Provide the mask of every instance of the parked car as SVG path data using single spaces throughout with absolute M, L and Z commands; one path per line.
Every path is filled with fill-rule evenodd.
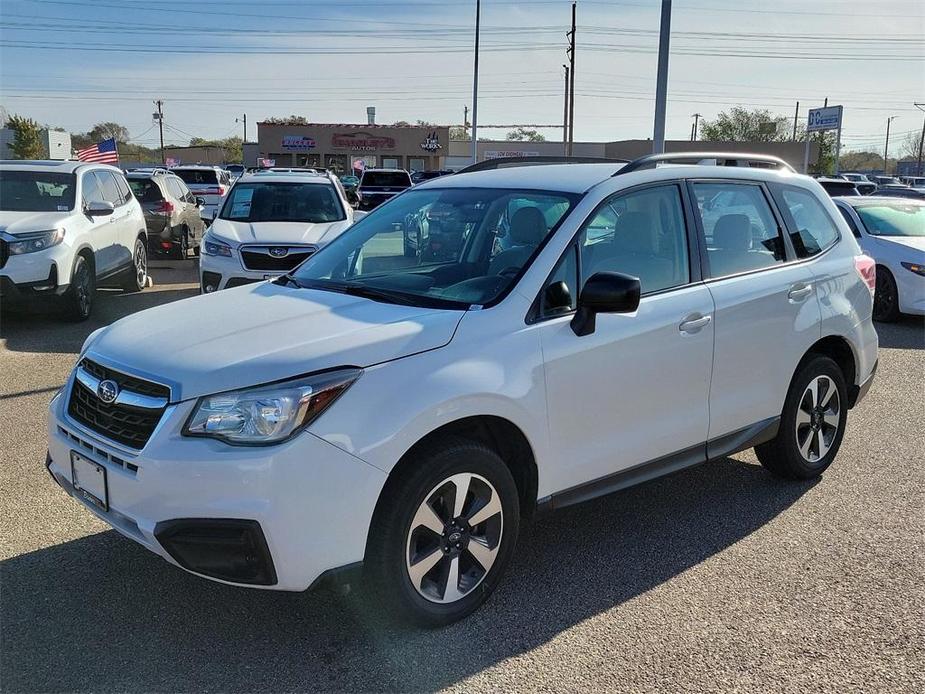
M 246 171 L 246 167 L 242 164 L 227 164 L 224 168 L 231 176 L 234 179 L 240 178 Z
M 860 195 L 856 182 L 836 177 L 820 177 L 816 179 L 827 193 L 831 196 Z
M 372 210 L 379 205 L 412 186 L 410 175 L 406 171 L 398 169 L 366 169 L 363 173 L 357 189 L 357 193 L 359 209 L 366 211 Z
M 885 185 L 878 188 L 876 195 L 881 196 L 896 197 L 916 199 L 925 199 L 925 190 L 921 190 L 903 185 Z
M 890 176 L 880 175 L 869 175 L 868 179 L 875 183 L 879 187 L 887 185 L 902 185 L 899 179 Z
M 450 170 L 436 170 L 432 171 L 416 171 L 411 174 L 412 183 L 416 185 L 420 183 L 447 175 L 452 175 L 454 172 Z
M 121 171 L 112 166 L 71 161 L 1 161 L 0 166 L 0 295 L 5 305 L 28 304 L 33 301 L 58 301 L 69 319 L 82 322 L 92 314 L 96 286 L 106 283 L 115 284 L 127 292 L 138 292 L 147 285 L 147 266 L 145 218 Z
M 594 498 L 698 463 L 755 447 L 759 461 L 774 475 L 805 480 L 818 477 L 836 458 L 851 408 L 866 394 L 877 366 L 877 335 L 871 320 L 875 262 L 863 254 L 829 197 L 815 181 L 766 156 L 737 154 L 725 158 L 779 165 L 787 170 L 742 166 L 654 166 L 668 158 L 653 155 L 629 164 L 536 165 L 456 174 L 415 187 L 367 216 L 277 281 L 243 287 L 137 313 L 92 334 L 81 350 L 75 370 L 50 406 L 48 469 L 59 484 L 101 519 L 167 560 L 197 575 L 235 585 L 301 591 L 315 584 L 365 577 L 385 611 L 431 626 L 449 623 L 474 611 L 495 589 L 514 552 L 521 518 Z M 471 230 L 454 255 L 423 265 L 403 254 L 404 220 L 436 205 L 454 208 Z M 498 251 L 494 242 L 505 223 L 517 229 L 518 245 Z M 128 430 L 117 423 L 130 401 L 138 423 Z M 716 214 L 706 234 L 703 204 L 709 199 Z M 539 205 L 559 210 L 554 219 L 536 210 Z
M 205 203 L 200 210 L 203 220 L 208 227 L 221 205 L 224 197 L 232 185 L 230 174 L 222 168 L 215 166 L 191 165 L 171 168 L 171 172 L 182 179 L 194 196 L 201 197 Z
M 148 251 L 153 254 L 166 254 L 176 258 L 186 259 L 191 248 L 198 257 L 205 225 L 201 218 L 204 199 L 199 196 L 194 196 L 179 177 L 163 169 L 149 171 L 137 170 L 128 172 L 126 178 L 132 192 L 143 208 L 147 231 Z
M 876 260 L 876 290 L 873 313 L 874 320 L 889 322 L 897 320 L 901 314 L 925 315 L 925 202 L 914 200 L 903 200 L 879 195 L 867 198 L 843 198 L 835 200 L 839 210 L 864 252 Z
M 866 175 L 852 172 L 844 172 L 839 175 L 854 183 L 858 191 L 861 195 L 869 195 L 876 191 L 877 185 L 869 180 Z
M 916 189 L 925 191 L 925 177 L 917 176 L 905 176 L 900 178 L 901 183 Z
M 313 172 L 289 173 L 266 172 L 246 177 L 237 182 L 226 197 L 223 207 L 206 234 L 200 264 L 201 292 L 207 293 L 277 277 L 292 270 L 321 247 L 335 238 L 361 216 L 348 203 L 338 182 L 331 176 Z

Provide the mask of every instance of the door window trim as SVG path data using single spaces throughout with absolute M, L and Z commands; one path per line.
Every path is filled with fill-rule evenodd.
M 700 242 L 698 233 L 694 227 L 695 217 L 692 198 L 684 179 L 668 179 L 638 185 L 616 191 L 605 196 L 582 221 L 544 280 L 524 319 L 527 326 L 574 315 L 578 309 L 562 311 L 550 316 L 542 316 L 542 295 L 560 264 L 569 252 L 576 253 L 576 266 L 577 280 L 580 285 L 582 275 L 581 253 L 577 251 L 577 243 L 586 226 L 607 204 L 620 197 L 648 189 L 672 186 L 676 188 L 680 196 L 687 241 L 687 250 L 689 273 L 689 282 L 666 288 L 642 293 L 640 299 L 663 294 L 686 288 L 703 282 L 702 261 L 700 255 L 694 253 L 695 249 L 700 250 Z M 576 305 L 582 287 L 577 287 Z

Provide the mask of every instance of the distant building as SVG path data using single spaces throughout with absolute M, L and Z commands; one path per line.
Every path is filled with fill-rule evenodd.
M 72 145 L 70 133 L 56 130 L 45 129 L 40 132 L 40 139 L 44 149 L 43 158 L 54 160 L 66 160 L 72 158 Z M 2 128 L 0 132 L 0 159 L 13 159 L 14 155 L 10 147 L 15 138 L 15 132 L 8 128 Z
M 906 160 L 901 160 L 896 162 L 895 173 L 896 176 L 925 176 L 925 161 L 920 166 L 917 159 L 908 159 Z
M 217 146 L 165 146 L 164 151 L 165 159 L 174 159 L 179 164 L 184 165 L 191 164 L 222 165 L 226 163 L 238 163 L 230 161 L 227 149 Z

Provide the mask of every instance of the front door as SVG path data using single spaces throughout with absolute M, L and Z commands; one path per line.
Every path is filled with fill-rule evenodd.
M 569 292 L 555 292 L 571 305 L 540 305 L 541 336 L 545 365 L 550 440 L 555 462 L 543 487 L 555 493 L 597 480 L 605 489 L 615 474 L 644 464 L 703 457 L 709 422 L 708 402 L 713 352 L 713 303 L 708 289 L 699 280 L 699 267 L 690 263 L 691 238 L 681 184 L 668 183 L 619 193 L 605 200 L 587 221 L 546 285 L 564 282 Z M 638 310 L 630 314 L 598 314 L 594 333 L 578 337 L 570 326 L 579 288 L 590 275 L 604 271 L 619 272 L 640 278 L 642 294 Z

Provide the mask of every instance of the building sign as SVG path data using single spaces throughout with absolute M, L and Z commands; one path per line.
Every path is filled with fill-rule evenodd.
M 306 151 L 314 149 L 316 147 L 316 143 L 314 139 L 310 137 L 298 135 L 284 135 L 281 144 L 283 150 L 290 151 Z
M 537 151 L 505 150 L 490 150 L 484 152 L 484 159 L 511 158 L 518 158 L 538 156 L 541 154 Z
M 841 128 L 843 106 L 835 106 L 813 109 L 809 110 L 807 125 L 807 131 L 811 132 L 816 131 L 836 130 Z
M 391 150 L 396 149 L 396 143 L 393 137 L 373 135 L 365 132 L 359 132 L 357 133 L 351 133 L 333 134 L 331 141 L 332 148 L 337 149 L 346 149 L 357 152 L 366 151 Z
M 435 152 L 443 148 L 439 141 L 436 130 L 434 130 L 426 136 L 424 140 L 420 145 L 421 149 L 428 152 Z

